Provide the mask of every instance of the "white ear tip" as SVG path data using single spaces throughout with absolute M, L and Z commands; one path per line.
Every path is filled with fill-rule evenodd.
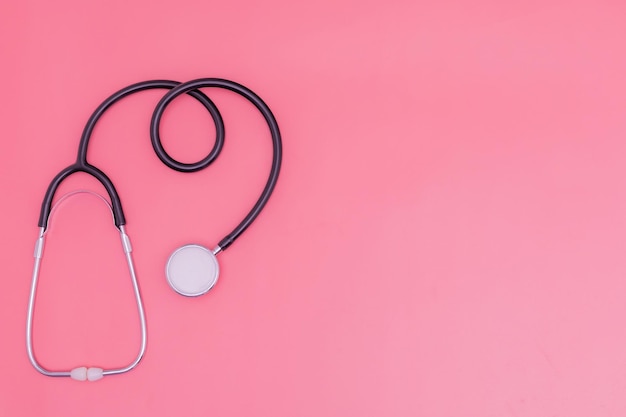
M 103 376 L 103 369 L 99 368 L 89 368 L 87 371 L 87 379 L 90 381 L 95 381 L 101 379 Z
M 85 381 L 87 378 L 87 372 L 88 372 L 86 367 L 80 367 L 72 369 L 70 375 L 72 379 L 79 381 Z

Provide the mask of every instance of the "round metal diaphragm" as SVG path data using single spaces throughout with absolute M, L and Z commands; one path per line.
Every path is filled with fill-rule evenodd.
M 199 245 L 190 244 L 179 248 L 171 255 L 167 263 L 166 270 L 166 275 L 169 285 L 179 294 L 190 297 L 198 296 L 206 293 L 214 286 L 217 281 L 219 274 L 219 267 L 216 256 L 209 250 Z

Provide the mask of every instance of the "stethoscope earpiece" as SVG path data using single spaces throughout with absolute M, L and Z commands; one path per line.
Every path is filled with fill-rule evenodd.
M 216 255 L 219 251 L 219 246 L 214 252 L 200 245 L 190 244 L 181 247 L 174 251 L 167 262 L 166 269 L 166 275 L 167 281 L 171 288 L 179 294 L 188 297 L 194 297 L 202 295 L 208 292 L 217 282 L 219 275 L 219 266 Z

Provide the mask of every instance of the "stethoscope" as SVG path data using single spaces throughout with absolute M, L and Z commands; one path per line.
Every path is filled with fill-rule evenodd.
M 182 83 L 165 80 L 146 81 L 131 85 L 110 96 L 91 115 L 81 137 L 76 162 L 64 169 L 55 176 L 45 193 L 38 222 L 39 232 L 34 253 L 35 259 L 28 305 L 26 339 L 28 357 L 34 368 L 43 375 L 54 377 L 70 377 L 77 380 L 100 380 L 103 376 L 120 374 L 130 371 L 138 365 L 145 353 L 147 340 L 145 312 L 133 262 L 131 243 L 125 229 L 126 221 L 119 196 L 113 184 L 104 172 L 87 161 L 88 144 L 95 126 L 102 115 L 115 103 L 131 94 L 150 89 L 169 89 L 154 110 L 150 125 L 151 143 L 158 157 L 165 165 L 175 170 L 188 173 L 204 169 L 215 160 L 223 148 L 225 132 L 222 118 L 215 104 L 198 89 L 215 87 L 232 91 L 246 98 L 261 112 L 270 129 L 273 147 L 273 157 L 269 177 L 261 195 L 245 218 L 211 250 L 197 244 L 185 245 L 174 251 L 166 265 L 166 276 L 169 286 L 182 296 L 195 297 L 204 294 L 214 286 L 219 276 L 219 267 L 216 255 L 230 246 L 255 220 L 266 204 L 275 187 L 280 170 L 282 155 L 282 144 L 278 125 L 270 109 L 259 96 L 243 85 L 225 79 L 205 78 Z M 115 226 L 119 231 L 122 245 L 129 271 L 140 321 L 141 341 L 139 351 L 135 359 L 125 366 L 109 369 L 82 366 L 69 370 L 50 370 L 42 366 L 36 359 L 32 341 L 33 313 L 46 233 L 53 213 L 61 202 L 83 191 L 72 192 L 64 196 L 53 206 L 52 202 L 59 185 L 67 178 L 76 172 L 83 172 L 92 176 L 104 186 L 110 198 L 110 203 L 103 197 L 99 196 L 111 210 Z M 210 113 L 215 124 L 216 138 L 213 148 L 206 157 L 196 163 L 183 163 L 175 160 L 165 151 L 160 138 L 160 123 L 164 110 L 180 94 L 188 94 L 200 102 Z

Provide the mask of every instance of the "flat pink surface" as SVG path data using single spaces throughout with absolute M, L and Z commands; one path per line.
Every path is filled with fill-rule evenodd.
M 0 293 L 0 416 L 538 416 L 626 416 L 626 4 L 622 1 L 329 1 L 117 1 L 4 1 L 0 6 L 1 97 L 0 101 L 3 289 Z M 202 77 L 224 77 L 243 83 L 263 97 L 277 116 L 284 138 L 284 164 L 277 190 L 257 222 L 220 259 L 222 271 L 218 285 L 204 297 L 186 300 L 169 289 L 163 273 L 170 251 L 189 241 L 213 247 L 245 214 L 263 187 L 271 156 L 269 136 L 262 119 L 246 101 L 226 92 L 207 91 L 219 105 L 226 122 L 226 145 L 219 161 L 202 173 L 182 175 L 165 168 L 153 153 L 148 134 L 149 118 L 162 92 L 149 92 L 127 99 L 110 111 L 96 128 L 89 159 L 110 175 L 122 196 L 148 319 L 148 353 L 133 372 L 92 383 L 42 377 L 28 363 L 24 340 L 27 303 L 40 203 L 50 179 L 74 160 L 81 131 L 92 110 L 113 91 L 140 80 L 162 78 L 184 81 Z M 87 195 L 69 200 L 56 214 L 47 243 L 35 316 L 35 349 L 40 360 L 48 367 L 113 366 L 132 360 L 138 347 L 137 317 L 119 241 L 105 206 Z M 166 149 L 185 162 L 200 159 L 211 149 L 214 132 L 209 116 L 192 99 L 182 98 L 168 110 L 162 127 Z M 62 192 L 85 187 L 101 192 L 95 182 L 79 174 L 63 186 Z

